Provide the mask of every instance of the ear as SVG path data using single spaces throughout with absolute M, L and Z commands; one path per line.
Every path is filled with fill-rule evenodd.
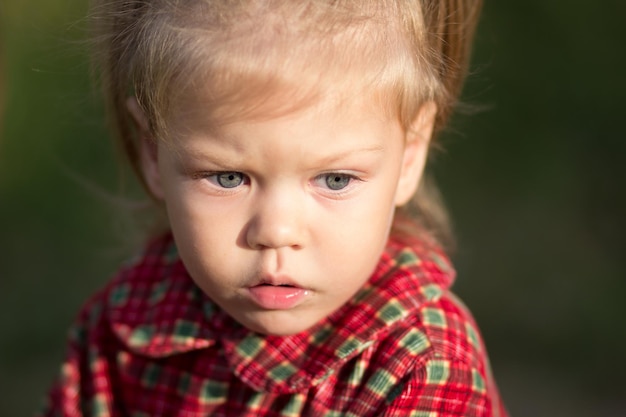
M 137 132 L 138 146 L 139 165 L 144 182 L 150 193 L 158 200 L 162 200 L 164 197 L 158 164 L 158 145 L 150 129 L 148 118 L 135 97 L 133 96 L 126 99 L 126 107 L 132 118 Z
M 433 131 L 437 111 L 437 107 L 434 102 L 430 101 L 423 104 L 420 108 L 413 122 L 407 130 L 405 137 L 405 145 L 400 176 L 396 193 L 396 198 L 395 202 L 396 206 L 401 206 L 407 203 L 412 197 L 416 191 L 422 176 L 427 158 L 429 146 Z

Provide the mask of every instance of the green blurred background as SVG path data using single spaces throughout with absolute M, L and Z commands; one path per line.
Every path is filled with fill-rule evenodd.
M 465 100 L 484 108 L 476 114 L 457 117 L 444 139 L 446 151 L 437 155 L 433 164 L 456 223 L 459 247 L 454 257 L 459 273 L 456 289 L 474 312 L 483 331 L 503 396 L 513 416 L 626 416 L 626 237 L 626 190 L 624 117 L 626 92 L 626 2 L 615 0 L 596 2 L 577 0 L 529 0 L 521 2 L 487 1 L 478 36 L 472 77 L 466 88 Z M 0 416 L 28 415 L 36 409 L 62 358 L 66 328 L 82 302 L 116 270 L 116 265 L 128 255 L 129 223 L 120 220 L 121 205 L 113 196 L 122 188 L 134 189 L 120 180 L 120 168 L 104 127 L 101 107 L 89 83 L 83 0 L 1 0 L 0 13 L 4 113 L 0 149 Z

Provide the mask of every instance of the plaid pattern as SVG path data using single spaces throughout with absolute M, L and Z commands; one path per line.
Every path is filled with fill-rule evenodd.
M 223 312 L 194 285 L 177 255 L 171 235 L 152 242 L 141 260 L 120 272 L 118 277 L 86 304 L 70 334 L 69 351 L 59 379 L 51 391 L 43 415 L 50 416 L 304 416 L 412 416 L 416 417 L 471 416 L 505 416 L 497 390 L 491 377 L 483 344 L 470 313 L 448 290 L 455 274 L 443 254 L 417 241 L 408 242 L 390 241 L 372 277 L 350 302 L 308 331 L 293 336 L 262 336 L 247 330 Z

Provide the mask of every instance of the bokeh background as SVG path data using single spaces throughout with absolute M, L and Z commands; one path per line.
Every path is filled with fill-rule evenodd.
M 433 166 L 455 221 L 459 247 L 454 257 L 459 273 L 456 289 L 475 314 L 484 334 L 504 399 L 513 416 L 626 416 L 626 190 L 624 117 L 626 92 L 626 1 L 526 0 L 521 2 L 487 1 L 477 40 L 472 76 L 464 97 L 480 111 L 457 117 L 443 139 L 446 151 L 436 154 Z M 1 66 L 0 108 L 4 108 L 0 130 L 0 416 L 29 415 L 36 409 L 62 358 L 66 329 L 83 300 L 104 283 L 129 252 L 130 222 L 120 220 L 128 205 L 115 197 L 122 187 L 132 197 L 135 186 L 123 176 L 104 126 L 101 106 L 90 84 L 85 39 L 85 0 L 1 0 L 0 5 Z

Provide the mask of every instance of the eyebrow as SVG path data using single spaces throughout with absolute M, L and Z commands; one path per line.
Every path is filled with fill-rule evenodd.
M 350 157 L 355 154 L 367 154 L 380 153 L 384 151 L 384 147 L 380 146 L 371 146 L 373 147 L 354 149 L 346 150 L 341 152 L 323 157 L 320 158 L 320 162 L 327 164 L 342 160 Z
M 221 167 L 227 168 L 241 163 L 244 158 L 237 153 L 226 155 L 222 152 L 208 152 L 192 149 L 186 148 L 186 157 L 197 163 L 205 162 L 208 160 L 212 164 Z
M 365 154 L 382 153 L 386 149 L 382 146 L 372 146 L 370 147 L 344 150 L 330 155 L 319 155 L 319 161 L 326 164 L 331 163 L 345 159 L 357 154 Z M 227 165 L 233 162 L 234 159 L 240 159 L 243 157 L 237 152 L 233 152 L 232 154 L 225 157 L 221 152 L 212 153 L 208 153 L 191 148 L 185 148 L 189 156 L 194 159 L 199 160 L 210 158 L 217 163 L 224 163 Z M 236 155 L 236 158 L 232 158 L 231 155 Z

